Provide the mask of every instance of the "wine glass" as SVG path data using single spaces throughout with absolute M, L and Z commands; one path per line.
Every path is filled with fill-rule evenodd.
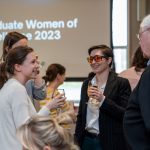
M 96 82 L 96 80 L 91 80 L 89 81 L 91 86 L 98 88 L 98 86 Z
M 93 106 L 94 106 L 94 107 L 98 105 L 99 103 L 95 98 L 89 97 L 89 99 L 88 103 Z M 88 87 L 92 86 L 93 87 L 98 88 L 98 86 L 96 82 L 96 80 L 90 80 L 88 84 Z
M 57 89 L 59 94 L 63 94 L 63 97 L 65 97 L 65 90 L 63 89 Z
M 65 97 L 65 90 L 63 89 L 56 89 L 58 90 L 58 94 L 63 94 L 62 98 L 63 97 Z M 58 108 L 57 109 L 57 114 L 59 115 L 62 111 L 61 112 L 61 107 L 60 107 Z

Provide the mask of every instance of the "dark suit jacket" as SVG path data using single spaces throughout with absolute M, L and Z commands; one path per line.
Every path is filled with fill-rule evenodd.
M 134 90 L 130 97 L 129 102 L 127 109 L 125 113 L 124 120 L 124 131 L 127 142 L 128 143 L 131 150 L 150 150 L 150 65 L 144 72 L 142 75 L 140 80 L 137 86 Z
M 99 120 L 100 140 L 102 144 L 103 150 L 126 150 L 126 146 L 123 134 L 123 130 L 122 123 L 125 110 L 129 96 L 131 92 L 131 89 L 128 80 L 117 76 L 117 74 L 113 72 L 110 72 L 108 78 L 104 92 L 104 94 L 106 97 L 101 107 L 100 108 Z M 85 134 L 86 118 L 87 108 L 87 104 L 86 104 L 89 98 L 87 94 L 88 83 L 89 79 L 86 79 L 82 86 L 81 93 L 81 97 L 77 119 L 77 122 L 75 132 L 75 137 L 76 141 L 79 145 L 81 148 Z

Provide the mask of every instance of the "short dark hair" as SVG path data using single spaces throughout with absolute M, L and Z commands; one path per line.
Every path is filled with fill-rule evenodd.
M 101 51 L 103 55 L 107 58 L 111 57 L 113 61 L 113 56 L 114 58 L 113 53 L 113 52 L 111 48 L 106 45 L 102 44 L 103 45 L 97 45 L 93 46 L 88 49 L 88 54 L 90 55 L 92 51 L 97 49 Z M 112 63 L 111 61 L 110 66 L 111 68 Z

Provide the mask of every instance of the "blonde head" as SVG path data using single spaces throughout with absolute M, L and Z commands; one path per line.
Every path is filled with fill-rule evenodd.
M 43 150 L 45 146 L 49 146 L 51 149 L 52 150 L 78 150 L 78 146 L 74 145 L 73 137 L 69 129 L 65 128 L 62 127 L 65 125 L 66 125 L 74 123 L 75 119 L 75 115 L 71 112 L 61 113 L 56 119 L 49 117 L 44 117 L 36 116 L 32 117 L 24 124 L 17 130 L 17 134 L 20 141 L 24 148 L 28 150 Z

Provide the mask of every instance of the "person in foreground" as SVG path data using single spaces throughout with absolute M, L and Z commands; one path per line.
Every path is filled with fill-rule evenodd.
M 131 90 L 129 82 L 127 79 L 120 77 L 114 72 L 111 70 L 111 66 L 113 58 L 113 54 L 112 49 L 105 45 L 97 45 L 88 49 L 89 57 L 87 58 L 92 70 L 95 74 L 94 78 L 92 74 L 90 74 L 88 79 L 84 81 L 81 91 L 81 98 L 79 106 L 79 111 L 77 116 L 77 120 L 75 132 L 75 140 L 78 144 L 82 150 L 126 150 L 126 145 L 123 134 L 123 118 L 126 107 Z
M 24 148 L 24 150 L 79 150 L 79 149 L 74 143 L 73 137 L 69 130 L 71 129 L 63 128 L 63 125 L 67 124 L 71 124 L 75 123 L 76 118 L 73 112 L 66 112 L 61 114 L 55 118 L 51 117 L 46 117 L 34 116 L 27 120 L 25 124 L 24 124 L 17 130 L 17 134 L 18 138 L 21 142 Z
M 150 148 L 150 66 L 148 66 L 143 73 L 136 88 L 134 90 L 129 99 L 129 103 L 124 117 L 124 133 L 130 150 L 149 150 Z M 144 56 L 150 59 L 150 14 L 143 19 L 143 20 L 140 25 L 139 36 L 139 43 L 143 52 Z
M 5 150 L 21 150 L 22 146 L 21 145 L 17 139 L 16 134 L 16 129 L 20 126 L 29 118 L 33 115 L 37 113 L 26 90 L 25 85 L 28 80 L 33 78 L 37 75 L 36 74 L 34 70 L 38 67 L 38 64 L 36 59 L 36 55 L 32 48 L 25 46 L 18 46 L 10 51 L 7 56 L 5 62 L 3 62 L 8 79 L 4 81 L 0 90 L 0 149 Z M 56 97 L 55 96 L 53 101 L 47 103 L 38 113 L 38 115 L 45 116 L 49 115 L 50 113 L 50 109 L 56 108 L 63 104 L 65 99 L 65 96 L 63 99 L 61 94 Z M 4 71 L 0 69 L 0 74 Z M 1 77 L 0 80 L 1 82 Z
M 39 67 L 37 67 L 35 71 L 36 75 L 34 78 L 34 79 L 27 81 L 27 82 L 25 86 L 26 86 L 26 91 L 27 89 L 28 94 L 32 100 L 33 104 L 34 103 L 34 99 L 39 100 L 41 100 L 45 98 L 46 96 L 46 90 L 45 83 L 40 74 Z M 5 62 L 7 54 L 12 50 L 10 49 L 12 49 L 18 46 L 27 46 L 28 44 L 28 40 L 26 36 L 18 32 L 14 31 L 10 32 L 8 32 L 4 39 L 3 46 L 3 52 L 1 58 L 1 62 Z M 37 63 L 38 61 L 38 56 L 37 58 Z M 0 83 L 0 88 L 1 86 L 1 81 Z M 4 72 L 3 73 L 4 75 Z

